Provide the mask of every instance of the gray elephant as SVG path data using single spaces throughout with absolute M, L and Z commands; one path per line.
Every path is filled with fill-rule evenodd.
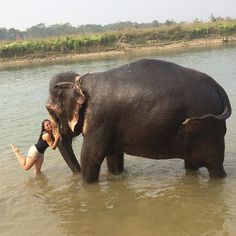
M 46 106 L 51 116 L 58 126 L 61 134 L 61 139 L 59 143 L 59 149 L 64 159 L 74 173 L 81 172 L 83 179 L 87 182 L 98 182 L 100 169 L 102 162 L 106 158 L 108 171 L 113 174 L 120 174 L 124 169 L 124 153 L 134 156 L 156 159 L 162 159 L 179 158 L 184 160 L 186 169 L 191 170 L 197 170 L 201 167 L 207 167 L 210 177 L 222 177 L 226 175 L 223 167 L 224 155 L 224 138 L 226 131 L 226 120 L 231 114 L 231 106 L 227 95 L 222 87 L 206 74 L 165 61 L 144 59 L 137 61 L 103 72 L 87 74 L 83 76 L 73 73 L 62 73 L 55 76 L 50 83 L 50 97 Z M 81 168 L 72 149 L 72 139 L 82 133 L 83 137 L 80 162 Z

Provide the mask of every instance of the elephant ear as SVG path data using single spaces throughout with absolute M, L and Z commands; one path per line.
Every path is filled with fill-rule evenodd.
M 79 116 L 80 110 L 82 106 L 85 101 L 85 97 L 83 93 L 82 94 L 82 90 L 76 100 L 75 105 L 71 119 L 68 122 L 68 124 L 71 130 L 74 132 L 74 129 L 76 125 L 79 121 Z

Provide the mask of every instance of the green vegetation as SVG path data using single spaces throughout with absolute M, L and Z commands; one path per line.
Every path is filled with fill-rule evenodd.
M 111 34 L 106 34 L 102 35 L 98 35 L 76 36 L 71 36 L 56 38 L 45 39 L 31 40 L 18 41 L 9 43 L 4 43 L 0 45 L 0 58 L 17 57 L 21 57 L 25 56 L 30 55 L 41 57 L 49 55 L 61 53 L 62 54 L 75 52 L 79 53 L 97 51 L 105 50 L 106 49 L 113 45 L 116 40 L 115 35 Z
M 218 38 L 220 37 L 226 41 L 228 36 L 236 35 L 236 20 L 232 19 L 218 19 L 212 18 L 211 22 L 201 22 L 196 20 L 192 23 L 176 23 L 172 21 L 168 21 L 164 24 L 160 24 L 156 21 L 153 21 L 150 25 L 128 24 L 127 28 L 125 26 L 115 30 L 111 27 L 106 32 L 86 33 L 63 36 L 42 38 L 40 39 L 34 39 L 7 41 L 2 41 L 0 44 L 0 58 L 5 58 L 26 57 L 30 56 L 37 57 L 44 57 L 56 54 L 79 53 L 97 52 L 111 50 L 142 46 L 159 45 L 159 46 L 175 42 L 183 41 L 187 41 L 195 39 L 208 38 Z M 95 26 L 94 31 L 98 31 Z

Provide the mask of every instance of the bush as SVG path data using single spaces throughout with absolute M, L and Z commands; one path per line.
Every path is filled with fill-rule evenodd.
M 159 43 L 175 41 L 179 40 L 203 38 L 215 36 L 228 36 L 236 33 L 236 20 L 224 20 L 220 19 L 213 22 L 204 23 L 197 21 L 188 24 L 184 23 L 174 24 L 159 24 L 155 27 L 141 28 L 130 27 L 117 31 L 98 34 L 76 35 L 72 36 L 62 37 L 43 39 L 12 42 L 5 42 L 0 44 L 0 58 L 20 57 L 30 55 L 43 56 L 58 53 L 71 53 L 75 52 L 79 53 L 84 52 L 99 51 L 116 47 L 119 47 L 119 43 L 124 43 L 132 45 L 147 44 L 150 42 Z

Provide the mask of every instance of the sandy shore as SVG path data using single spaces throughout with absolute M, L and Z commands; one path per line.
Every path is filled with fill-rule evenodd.
M 218 47 L 222 46 L 227 43 L 236 43 L 236 36 L 228 38 L 226 43 L 223 38 L 213 38 L 193 40 L 189 41 L 173 42 L 162 44 L 153 44 L 136 46 L 132 46 L 125 44 L 121 45 L 119 50 L 113 50 L 90 53 L 76 54 L 77 53 L 66 54 L 60 54 L 47 56 L 43 58 L 32 57 L 8 59 L 0 59 L 0 69 L 5 69 L 17 67 L 24 67 L 32 65 L 44 65 L 60 63 L 66 63 L 85 60 L 95 60 L 120 57 L 120 56 L 133 53 L 141 53 L 145 54 L 149 51 L 163 52 L 167 52 L 173 50 L 180 50 L 189 48 L 210 47 Z

